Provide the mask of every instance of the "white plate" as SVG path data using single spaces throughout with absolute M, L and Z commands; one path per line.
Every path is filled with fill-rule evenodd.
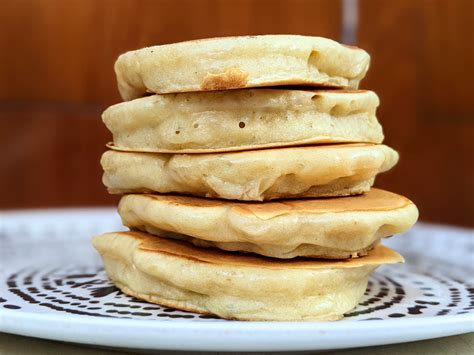
M 0 331 L 55 340 L 120 348 L 213 351 L 286 351 L 334 349 L 405 342 L 472 332 L 474 328 L 474 244 L 472 230 L 418 223 L 408 234 L 389 239 L 385 242 L 406 256 L 406 264 L 381 267 L 371 278 L 367 292 L 357 308 L 340 321 L 295 323 L 285 322 L 249 322 L 227 321 L 148 304 L 120 293 L 106 278 L 99 258 L 90 245 L 90 236 L 101 232 L 122 229 L 114 209 L 70 209 L 66 210 L 13 211 L 0 213 L 1 272 L 0 279 Z

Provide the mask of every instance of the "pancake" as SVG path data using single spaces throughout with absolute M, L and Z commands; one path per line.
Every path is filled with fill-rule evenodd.
M 418 215 L 417 207 L 409 200 L 399 195 L 378 189 L 372 189 L 363 195 L 340 198 L 293 200 L 285 200 L 263 203 L 224 201 L 173 195 L 125 195 L 120 201 L 118 211 L 124 225 L 130 228 L 169 238 L 184 239 L 201 246 L 214 246 L 224 250 L 250 252 L 276 258 L 291 258 L 299 256 L 340 259 L 363 255 L 382 238 L 406 231 L 416 222 Z
M 106 271 L 113 283 L 125 293 L 146 301 L 183 310 L 216 315 L 222 318 L 259 321 L 289 321 L 336 320 L 355 307 L 365 291 L 369 274 L 379 265 L 403 262 L 403 258 L 398 253 L 379 245 L 365 257 L 348 261 L 329 261 L 305 259 L 287 261 L 220 251 L 216 249 L 201 249 L 187 243 L 165 239 L 138 232 L 115 232 L 94 237 L 93 244 L 102 256 Z
M 135 193 L 139 192 L 180 193 L 198 196 L 250 201 L 259 201 L 279 198 L 302 197 L 339 196 L 358 194 L 369 190 L 377 174 L 388 170 L 394 166 L 398 160 L 398 154 L 388 146 L 368 144 L 342 144 L 340 145 L 314 146 L 270 149 L 251 151 L 207 154 L 176 154 L 140 153 L 108 151 L 103 154 L 101 161 L 104 171 L 103 182 L 111 193 Z
M 378 122 L 375 114 L 379 101 L 377 95 L 370 91 L 354 90 L 318 90 L 258 89 L 154 95 L 110 106 L 102 115 L 103 121 L 112 134 L 114 142 L 111 147 L 117 150 L 151 152 L 194 153 L 245 150 L 260 148 L 329 143 L 362 142 L 381 143 L 383 139 L 382 127 Z
M 325 86 L 339 88 L 357 88 L 360 80 L 364 77 L 369 67 L 370 57 L 365 51 L 356 47 L 345 46 L 327 38 L 293 35 L 263 35 L 204 39 L 145 48 L 121 54 L 114 65 L 120 93 L 124 101 L 143 96 L 147 93 L 168 93 L 219 90 L 268 86 L 287 85 Z

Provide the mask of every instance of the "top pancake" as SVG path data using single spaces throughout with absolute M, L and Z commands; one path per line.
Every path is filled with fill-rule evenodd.
M 327 38 L 293 35 L 262 35 L 205 39 L 144 48 L 122 54 L 115 63 L 115 68 L 120 94 L 125 101 L 143 96 L 147 93 L 171 93 L 195 91 L 207 91 L 268 86 L 295 85 L 322 86 L 340 88 L 357 88 L 360 80 L 364 77 L 369 67 L 370 57 L 364 50 L 354 47 L 345 46 Z

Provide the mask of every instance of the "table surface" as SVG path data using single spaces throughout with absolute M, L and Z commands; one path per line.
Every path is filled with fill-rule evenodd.
M 404 354 L 431 354 L 470 355 L 474 353 L 474 333 L 409 343 L 381 346 L 325 352 L 325 354 L 335 354 L 342 355 L 347 354 L 356 355 L 369 354 L 379 355 Z M 135 354 L 137 353 L 122 351 L 115 351 L 88 347 L 72 344 L 32 338 L 15 335 L 0 333 L 0 354 L 16 355 L 19 354 L 39 354 L 43 355 L 72 354 L 101 355 Z M 164 351 L 160 354 L 178 354 L 184 352 Z M 203 354 L 201 351 L 187 354 Z

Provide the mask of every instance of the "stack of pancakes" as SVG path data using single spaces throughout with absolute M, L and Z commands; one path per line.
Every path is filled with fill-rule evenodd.
M 399 254 L 379 244 L 380 239 L 408 230 L 419 216 L 415 205 L 404 197 L 371 187 L 377 174 L 393 167 L 398 162 L 398 153 L 382 144 L 383 134 L 375 114 L 379 102 L 376 93 L 356 89 L 369 67 L 370 55 L 358 48 L 344 46 L 326 38 L 283 35 L 269 35 L 201 40 L 146 48 L 120 55 L 115 66 L 120 92 L 125 102 L 110 107 L 103 113 L 103 120 L 113 135 L 113 142 L 101 161 L 104 171 L 103 181 L 110 192 L 123 194 L 118 211 L 129 232 L 108 233 L 94 238 L 93 244 L 102 255 L 108 276 L 123 292 L 151 302 L 186 310 L 217 315 L 224 318 L 248 320 L 335 320 L 353 308 L 365 291 L 369 274 L 379 265 L 404 261 Z

